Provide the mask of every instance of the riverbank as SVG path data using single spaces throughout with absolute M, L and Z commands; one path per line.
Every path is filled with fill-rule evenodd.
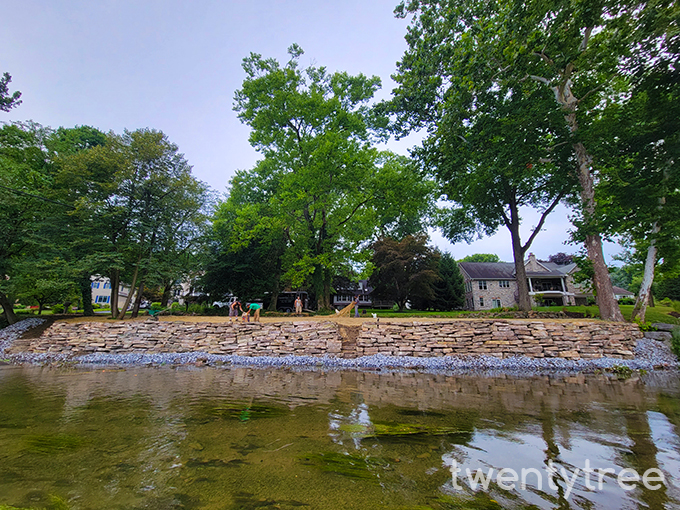
M 6 363 L 25 364 L 64 363 L 113 366 L 120 365 L 186 365 L 209 366 L 310 367 L 344 370 L 368 370 L 401 369 L 426 371 L 469 372 L 492 371 L 523 373 L 590 372 L 628 367 L 632 370 L 676 370 L 679 362 L 666 343 L 650 339 L 639 339 L 629 359 L 610 356 L 587 359 L 572 359 L 561 357 L 498 356 L 490 354 L 456 356 L 452 355 L 429 356 L 393 355 L 378 352 L 351 358 L 338 357 L 339 349 L 333 356 L 326 353 L 270 356 L 265 352 L 249 356 L 202 351 L 170 352 L 147 352 L 141 351 L 120 353 L 95 351 L 79 353 L 51 352 L 32 352 L 17 350 L 16 344 L 27 340 L 20 340 L 30 329 L 44 324 L 42 319 L 27 319 L 0 332 L 0 356 Z

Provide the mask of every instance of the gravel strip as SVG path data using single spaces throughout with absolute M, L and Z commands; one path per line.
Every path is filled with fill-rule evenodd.
M 73 357 L 65 354 L 45 354 L 23 353 L 7 355 L 6 351 L 23 332 L 42 323 L 43 319 L 31 318 L 0 330 L 0 357 L 17 364 L 72 363 L 90 365 L 149 365 L 153 366 L 170 365 L 190 365 L 280 367 L 299 369 L 306 368 L 332 370 L 412 370 L 455 373 L 495 372 L 533 375 L 540 374 L 587 372 L 610 369 L 617 366 L 626 366 L 634 370 L 678 370 L 678 358 L 671 352 L 667 343 L 650 339 L 639 339 L 636 349 L 636 358 L 632 360 L 605 358 L 586 360 L 569 360 L 557 358 L 544 358 L 514 357 L 502 359 L 490 356 L 446 357 L 414 358 L 416 357 L 375 355 L 351 359 L 344 359 L 333 357 L 294 356 L 276 357 L 250 357 L 231 355 L 218 355 L 200 352 L 182 353 L 113 354 L 99 353 Z

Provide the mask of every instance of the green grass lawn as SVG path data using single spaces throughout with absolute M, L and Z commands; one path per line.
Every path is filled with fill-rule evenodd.
M 645 320 L 652 323 L 656 322 L 674 324 L 680 324 L 680 319 L 667 314 L 673 312 L 673 308 L 664 306 L 656 306 L 647 308 Z M 597 306 L 574 306 L 566 308 L 569 311 L 582 313 L 587 312 L 589 316 L 599 317 L 599 310 Z M 618 305 L 625 319 L 629 321 L 631 317 L 634 305 Z M 534 309 L 540 311 L 561 311 L 563 307 L 557 306 L 552 307 L 540 307 Z
M 453 318 L 461 316 L 468 317 L 474 317 L 474 312 L 464 311 L 441 312 L 406 310 L 403 312 L 397 312 L 392 310 L 376 309 L 366 309 L 366 316 L 376 312 L 378 317 L 384 318 L 405 317 L 432 317 Z M 664 306 L 657 306 L 653 307 L 648 307 L 646 313 L 646 322 L 658 322 L 674 324 L 680 324 L 680 319 L 674 317 L 668 314 L 673 311 L 673 308 Z M 573 306 L 565 308 L 570 312 L 585 313 L 590 317 L 599 317 L 599 310 L 597 306 Z M 625 319 L 629 321 L 633 310 L 633 305 L 620 305 L 620 309 Z M 559 312 L 565 307 L 560 306 L 554 306 L 552 307 L 537 307 L 533 309 L 538 311 Z

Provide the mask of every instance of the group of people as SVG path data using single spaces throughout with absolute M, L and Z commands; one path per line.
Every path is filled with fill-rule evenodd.
M 257 303 L 246 303 L 245 311 L 240 300 L 237 299 L 229 305 L 229 317 L 238 317 L 240 313 L 244 322 L 250 322 L 251 313 L 255 322 L 259 322 L 260 314 L 260 310 L 262 309 L 262 305 Z M 301 315 L 303 310 L 303 303 L 299 295 L 294 302 L 295 312 L 297 315 Z
M 245 312 L 244 310 L 241 301 L 237 299 L 230 305 L 229 317 L 238 317 L 240 312 L 243 322 L 250 322 L 250 317 L 252 312 L 254 322 L 259 322 L 260 312 L 262 305 L 255 303 L 246 303 Z

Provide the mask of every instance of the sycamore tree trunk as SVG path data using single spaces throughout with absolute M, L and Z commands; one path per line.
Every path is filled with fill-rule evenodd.
M 637 317 L 640 321 L 645 321 L 646 310 L 651 297 L 651 288 L 654 278 L 654 272 L 656 263 L 657 253 L 656 239 L 653 237 L 647 251 L 647 255 L 645 263 L 643 278 L 641 285 L 632 314 L 631 321 Z M 656 234 L 661 230 L 657 222 L 655 222 L 652 231 L 652 235 Z
M 129 307 L 137 285 L 137 280 L 139 273 L 139 267 L 143 254 L 140 252 L 134 271 L 132 281 L 130 288 L 129 293 L 120 312 L 117 317 L 119 320 L 123 320 L 127 311 Z
M 592 172 L 592 159 L 582 142 L 575 142 L 573 147 L 578 165 L 578 178 L 580 186 L 581 207 L 587 229 L 585 244 L 588 256 L 593 265 L 594 275 L 594 284 L 597 291 L 596 297 L 601 319 L 621 322 L 624 321 L 613 292 L 613 288 L 607 267 L 604 258 L 601 234 L 593 231 L 592 223 L 594 219 L 596 206 L 594 180 Z M 571 81 L 569 77 L 573 69 L 569 68 L 566 77 L 561 85 L 553 88 L 557 100 L 566 112 L 565 119 L 572 134 L 578 130 L 576 115 L 578 101 L 571 91 Z
M 7 295 L 0 291 L 0 305 L 2 306 L 5 317 L 9 325 L 15 324 L 20 320 L 13 310 L 13 306 Z

